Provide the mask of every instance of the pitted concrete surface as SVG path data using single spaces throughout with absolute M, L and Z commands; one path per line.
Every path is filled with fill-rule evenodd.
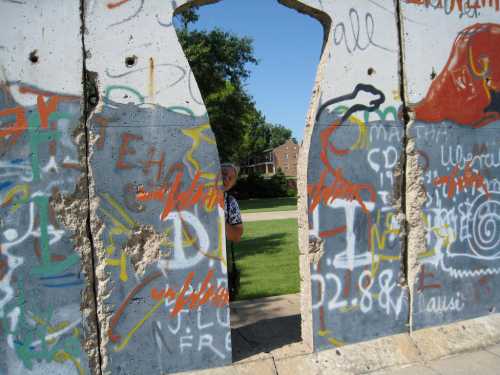
M 298 214 L 297 211 L 276 211 L 272 212 L 266 212 L 246 213 L 242 213 L 242 218 L 243 222 L 262 221 L 271 220 L 290 219 L 297 218 Z

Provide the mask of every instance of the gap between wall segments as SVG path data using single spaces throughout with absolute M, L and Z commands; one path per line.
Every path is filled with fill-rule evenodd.
M 402 272 L 404 276 L 408 290 L 408 304 L 409 304 L 407 321 L 408 329 L 410 335 L 412 331 L 412 317 L 413 307 L 411 289 L 409 277 L 409 258 L 408 254 L 409 250 L 408 246 L 409 228 L 407 217 L 406 200 L 406 192 L 407 186 L 406 182 L 407 170 L 407 156 L 408 134 L 408 125 L 410 121 L 409 110 L 406 102 L 405 87 L 404 54 L 404 48 L 403 17 L 400 1 L 394 0 L 396 12 L 396 23 L 398 36 L 399 58 L 399 93 L 402 105 L 402 123 L 403 127 L 402 150 L 400 163 L 401 167 L 401 185 L 400 183 L 401 208 L 404 218 L 404 231 L 402 251 Z
M 92 274 L 88 276 L 92 279 L 93 302 L 94 304 L 96 333 L 97 341 L 97 361 L 98 369 L 96 368 L 98 374 L 102 374 L 101 332 L 100 327 L 100 323 L 97 311 L 98 304 L 97 297 L 97 281 L 95 272 L 96 268 L 96 260 L 95 262 L 96 250 L 91 228 L 90 182 L 89 175 L 90 170 L 89 165 L 89 132 L 87 124 L 89 118 L 97 103 L 96 96 L 98 93 L 96 83 L 96 74 L 87 71 L 86 66 L 86 57 L 87 55 L 85 45 L 85 0 L 80 0 L 80 17 L 81 23 L 80 28 L 80 32 L 82 47 L 82 77 L 83 97 L 82 101 L 83 105 L 82 120 L 85 131 L 85 166 L 87 189 L 87 205 L 86 232 L 90 243 L 92 268 Z

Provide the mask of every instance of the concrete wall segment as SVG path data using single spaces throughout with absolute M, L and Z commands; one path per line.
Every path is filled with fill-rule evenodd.
M 311 264 L 312 302 L 315 349 L 323 349 L 405 331 L 408 318 L 408 292 L 405 286 L 405 281 L 401 239 L 404 233 L 401 223 L 401 188 L 403 141 L 404 132 L 402 121 L 399 70 L 399 48 L 396 9 L 393 2 L 381 4 L 369 1 L 353 3 L 338 1 L 322 1 L 322 9 L 332 20 L 327 49 L 324 50 L 324 75 L 319 86 L 319 100 L 314 128 L 310 136 L 308 160 L 309 234 L 310 241 L 323 244 L 324 252 L 320 260 Z
M 0 38 L 0 193 L 0 325 L 2 329 L 0 352 L 0 372 L 10 374 L 80 373 L 87 374 L 99 367 L 91 246 L 87 236 L 86 219 L 89 215 L 86 174 L 86 141 L 81 102 L 82 94 L 81 76 L 83 55 L 81 40 L 79 3 L 62 1 L 12 2 L 2 1 L 0 5 L 2 32 Z
M 96 1 L 85 1 L 86 44 L 89 53 L 86 60 L 87 70 L 99 72 L 98 78 L 103 96 L 118 103 L 153 104 L 160 103 L 167 108 L 185 106 L 197 116 L 205 115 L 206 111 L 196 83 L 183 52 L 172 24 L 172 19 L 175 8 L 175 2 L 163 1 L 142 1 L 109 3 Z M 146 29 L 143 24 L 149 25 Z
M 2 62 L 2 71 L 3 79 L 13 83 L 12 92 L 13 97 L 20 105 L 36 105 L 36 96 L 30 95 L 21 95 L 15 85 L 16 81 L 20 80 L 42 90 L 70 95 L 81 95 L 81 79 L 82 54 L 80 29 L 81 21 L 78 1 L 68 4 L 63 0 L 42 0 L 37 2 L 27 1 L 2 1 L 0 5 L 0 14 L 2 18 L 2 39 L 0 45 L 0 58 Z M 30 63 L 29 57 L 32 53 L 39 58 L 39 63 Z
M 411 226 L 409 241 L 411 251 L 413 291 L 412 328 L 422 328 L 488 314 L 498 309 L 499 297 L 493 286 L 499 275 L 498 253 L 500 241 L 498 206 L 498 146 L 500 111 L 497 98 L 500 79 L 498 47 L 500 40 L 499 10 L 494 2 L 476 3 L 477 6 L 459 2 L 432 3 L 414 2 L 402 2 L 406 83 L 405 87 L 413 120 L 409 127 L 410 147 L 408 151 L 412 161 L 408 166 L 408 216 Z
M 88 122 L 91 140 L 89 155 L 91 175 L 92 226 L 98 261 L 98 298 L 104 373 L 176 372 L 190 369 L 220 366 L 231 362 L 231 349 L 226 269 L 223 201 L 217 148 L 200 94 L 171 22 L 176 2 L 150 1 L 118 3 L 87 2 L 85 47 L 88 52 L 86 68 L 95 75 L 100 99 Z

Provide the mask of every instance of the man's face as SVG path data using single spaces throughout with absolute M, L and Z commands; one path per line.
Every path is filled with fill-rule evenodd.
M 234 169 L 230 167 L 223 167 L 221 170 L 223 183 L 224 187 L 224 191 L 228 191 L 235 184 L 236 180 L 236 173 Z

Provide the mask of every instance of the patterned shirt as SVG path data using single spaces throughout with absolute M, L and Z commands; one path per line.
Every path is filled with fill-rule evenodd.
M 231 225 L 235 225 L 242 224 L 242 220 L 240 211 L 239 206 L 236 199 L 231 195 L 224 193 L 225 203 L 224 209 L 226 222 Z

